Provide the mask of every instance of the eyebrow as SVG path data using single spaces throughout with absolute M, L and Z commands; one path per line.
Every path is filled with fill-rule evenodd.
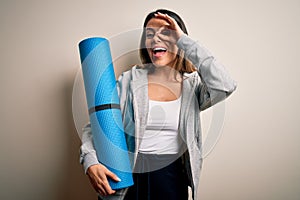
M 146 31 L 151 31 L 155 32 L 155 29 L 150 27 L 146 27 Z M 165 27 L 163 28 L 169 29 L 169 26 L 168 25 L 164 25 L 160 27 L 156 27 L 158 28 Z
M 153 31 L 154 33 L 154 29 L 149 27 L 146 27 L 146 31 Z

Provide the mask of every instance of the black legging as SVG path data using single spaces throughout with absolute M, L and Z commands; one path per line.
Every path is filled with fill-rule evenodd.
M 186 176 L 183 170 L 181 159 L 179 158 L 170 164 L 163 168 L 152 171 L 140 173 L 134 173 L 133 175 L 134 181 L 134 185 L 129 188 L 124 200 L 184 200 L 188 200 L 188 188 Z M 146 158 L 149 156 L 140 156 L 144 160 L 141 162 L 152 163 L 156 160 L 152 158 L 157 158 L 157 154 L 156 156 L 150 156 L 150 159 Z M 157 161 L 160 162 L 162 161 L 160 157 Z

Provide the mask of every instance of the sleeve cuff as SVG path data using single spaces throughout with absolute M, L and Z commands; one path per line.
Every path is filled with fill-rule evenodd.
M 99 163 L 95 152 L 91 152 L 87 154 L 86 154 L 83 159 L 83 163 L 82 161 L 83 164 L 84 172 L 87 173 L 87 169 L 91 166 L 96 164 L 100 164 Z
M 188 35 L 184 34 L 178 39 L 177 44 L 178 48 L 179 48 L 185 51 L 187 50 L 187 47 L 191 47 L 192 45 L 196 43 L 195 41 L 191 39 Z

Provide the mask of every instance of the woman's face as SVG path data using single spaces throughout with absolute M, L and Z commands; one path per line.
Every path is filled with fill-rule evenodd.
M 163 19 L 157 18 L 153 18 L 147 23 L 146 30 L 146 36 L 145 45 L 150 58 L 153 64 L 157 67 L 163 66 L 167 66 L 172 67 L 172 65 L 175 61 L 178 50 L 178 48 L 176 45 L 166 38 L 172 37 L 172 31 L 167 27 L 169 27 L 169 23 Z M 159 35 L 163 35 L 164 41 Z

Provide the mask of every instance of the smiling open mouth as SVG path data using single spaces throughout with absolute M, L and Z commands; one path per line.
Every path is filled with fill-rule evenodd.
M 163 55 L 167 50 L 166 48 L 160 47 L 155 47 L 157 48 L 153 48 L 152 51 L 154 55 L 154 56 L 159 57 Z

